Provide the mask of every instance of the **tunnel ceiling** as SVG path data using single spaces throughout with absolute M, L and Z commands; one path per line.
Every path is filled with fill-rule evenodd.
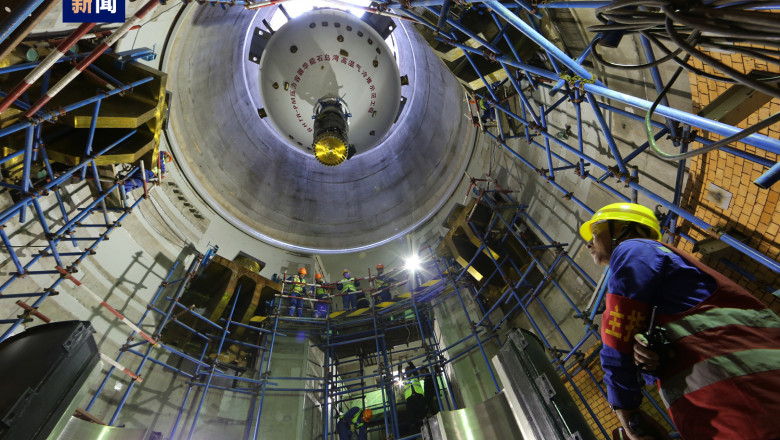
M 257 111 L 263 107 L 259 94 L 258 64 L 249 61 L 250 35 L 263 27 L 262 19 L 269 20 L 276 8 L 267 8 L 254 12 L 237 9 L 189 8 L 174 26 L 176 30 L 166 56 L 170 90 L 173 94 L 168 138 L 183 172 L 205 200 L 226 219 L 251 235 L 268 242 L 297 250 L 317 252 L 347 252 L 373 247 L 413 229 L 440 209 L 462 177 L 475 142 L 476 132 L 464 114 L 468 112 L 461 86 L 410 25 L 399 22 L 394 34 L 400 75 L 408 75 L 409 85 L 402 87 L 402 95 L 408 99 L 400 117 L 384 140 L 375 147 L 336 167 L 323 166 L 311 154 L 291 147 Z

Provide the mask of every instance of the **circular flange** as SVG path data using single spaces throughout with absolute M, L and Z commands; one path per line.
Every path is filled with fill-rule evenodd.
M 308 12 L 288 22 L 273 34 L 262 55 L 260 63 L 260 95 L 269 120 L 277 131 L 291 146 L 310 152 L 313 140 L 313 122 L 314 108 L 319 99 L 340 97 L 346 104 L 351 114 L 349 118 L 349 142 L 355 146 L 358 154 L 367 151 L 378 144 L 389 131 L 397 115 L 401 97 L 400 75 L 392 52 L 376 31 L 361 20 L 348 13 L 335 10 L 322 9 Z

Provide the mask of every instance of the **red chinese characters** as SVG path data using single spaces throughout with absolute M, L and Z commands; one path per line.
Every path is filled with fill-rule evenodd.
M 312 132 L 313 130 L 304 119 L 307 115 L 302 115 L 296 101 L 296 89 L 299 83 L 301 83 L 306 72 L 318 62 L 340 62 L 340 64 L 355 70 L 366 82 L 371 92 L 368 113 L 373 115 L 375 108 L 377 95 L 375 86 L 372 78 L 367 71 L 363 70 L 361 65 L 346 57 L 336 54 L 319 54 L 311 57 L 302 63 L 300 67 L 296 69 L 293 79 L 289 84 L 290 90 L 290 100 L 292 108 L 298 121 L 308 132 Z
M 645 331 L 647 324 L 646 322 L 649 305 L 640 301 L 618 295 L 608 293 L 606 296 L 606 309 L 603 314 L 602 321 L 602 339 L 604 344 L 624 353 L 630 353 L 633 349 L 633 336 L 637 333 Z

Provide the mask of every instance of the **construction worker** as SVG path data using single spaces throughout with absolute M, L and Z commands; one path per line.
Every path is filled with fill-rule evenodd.
M 290 297 L 288 311 L 288 316 L 293 316 L 302 317 L 303 309 L 303 300 L 301 298 L 305 290 L 305 282 L 306 284 L 305 276 L 307 272 L 305 268 L 301 267 L 296 275 L 288 278 L 288 281 L 292 284 L 288 293 Z
M 384 275 L 384 265 L 380 263 L 376 265 L 377 275 L 374 281 L 380 302 L 386 302 L 391 301 L 392 297 L 391 298 L 390 286 L 395 280 Z
M 347 411 L 337 422 L 336 429 L 339 435 L 339 440 L 351 440 L 354 432 L 358 440 L 367 440 L 367 424 L 370 420 L 373 414 L 371 409 L 367 408 L 361 411 L 356 405 Z
M 485 99 L 480 98 L 478 101 L 478 106 L 482 113 L 481 118 L 483 122 L 494 121 L 496 113 L 495 112 L 495 108 L 489 103 L 485 101 Z
M 350 271 L 344 268 L 343 275 L 343 279 L 337 284 L 337 288 L 343 292 L 343 303 L 344 311 L 348 311 L 355 310 L 357 306 L 357 299 L 355 293 L 360 284 L 360 282 L 351 276 Z
M 143 188 L 143 175 L 147 176 L 146 177 L 146 181 L 149 183 L 153 182 L 156 178 L 155 173 L 151 170 L 146 169 L 143 174 L 139 167 L 135 172 L 130 175 L 126 177 L 124 184 L 124 188 L 127 193 L 137 188 Z
M 327 301 L 329 298 L 329 293 L 324 281 L 321 273 L 315 273 L 315 283 L 316 285 L 314 289 L 315 299 L 322 301 Z M 317 302 L 313 314 L 313 318 L 324 318 L 328 316 L 329 312 L 329 303 L 325 302 Z
M 405 371 L 406 381 L 403 388 L 403 392 L 406 403 L 406 413 L 411 423 L 411 434 L 420 432 L 422 428 L 422 421 L 426 414 L 427 404 L 422 383 L 417 375 L 414 364 L 409 362 Z
M 423 383 L 424 395 L 429 415 L 436 415 L 439 411 L 439 403 L 436 394 L 436 390 L 434 382 L 434 375 L 430 373 L 429 369 L 427 367 L 423 367 L 420 372 L 423 379 Z
M 637 372 L 642 372 L 647 384 L 657 382 L 663 399 L 683 440 L 708 439 L 768 440 L 780 438 L 780 424 L 776 419 L 780 409 L 780 318 L 743 288 L 695 259 L 671 246 L 659 242 L 662 234 L 653 211 L 638 204 L 619 203 L 605 206 L 579 229 L 596 264 L 609 265 L 611 273 L 601 327 L 603 344 L 601 359 L 609 401 L 623 426 L 627 438 L 638 440 L 668 438 L 663 429 L 638 408 L 642 398 Z M 653 327 L 649 328 L 649 315 L 654 315 Z

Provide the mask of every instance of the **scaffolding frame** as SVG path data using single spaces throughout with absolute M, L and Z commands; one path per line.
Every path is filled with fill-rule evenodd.
M 501 30 L 491 43 L 478 36 L 480 29 L 471 29 L 468 24 L 448 18 L 450 2 L 446 0 L 411 0 L 399 2 L 384 2 L 385 7 L 405 16 L 434 31 L 437 40 L 461 50 L 484 85 L 486 92 L 474 94 L 511 119 L 522 123 L 525 142 L 545 152 L 546 164 L 534 165 L 522 154 L 508 145 L 501 118 L 496 114 L 496 134 L 479 122 L 481 129 L 507 152 L 534 172 L 539 174 L 567 200 L 572 201 L 588 214 L 593 214 L 593 209 L 556 181 L 556 172 L 573 171 L 579 178 L 599 185 L 621 201 L 634 201 L 640 193 L 670 211 L 666 221 L 662 226 L 669 235 L 695 243 L 692 237 L 678 230 L 678 219 L 683 219 L 776 273 L 780 273 L 780 263 L 747 245 L 734 236 L 721 232 L 713 225 L 680 207 L 687 159 L 677 160 L 677 172 L 673 194 L 670 200 L 640 184 L 638 180 L 637 169 L 629 170 L 630 162 L 650 147 L 649 140 L 625 157 L 620 153 L 616 140 L 604 114 L 620 115 L 636 121 L 645 129 L 645 118 L 620 108 L 616 104 L 626 105 L 645 114 L 655 103 L 639 97 L 609 89 L 583 65 L 602 35 L 596 35 L 581 54 L 568 55 L 544 37 L 534 20 L 546 9 L 595 9 L 610 5 L 610 1 L 528 2 L 521 0 L 511 3 L 503 3 L 493 0 L 471 2 L 486 7 L 494 23 Z M 665 97 L 655 109 L 655 113 L 664 118 L 664 122 L 649 120 L 655 141 L 670 134 L 682 154 L 695 142 L 708 146 L 713 142 L 691 131 L 697 128 L 726 138 L 742 132 L 740 128 L 670 107 Z M 588 103 L 607 142 L 614 163 L 604 163 L 584 153 L 581 105 L 584 101 Z M 511 90 L 520 100 L 521 115 L 514 113 L 498 98 L 492 85 L 473 61 L 475 55 L 499 63 L 506 74 Z M 577 145 L 570 145 L 548 131 L 547 115 L 560 108 L 565 101 L 570 101 L 576 115 Z M 518 30 L 547 55 L 554 70 L 549 70 L 525 63 L 514 49 L 505 31 L 508 26 Z M 725 146 L 719 150 L 768 168 L 758 180 L 763 188 L 768 188 L 780 178 L 780 163 L 742 149 Z M 739 141 L 754 148 L 780 155 L 780 140 L 753 132 Z M 534 108 L 520 83 L 522 79 L 528 81 L 532 90 L 545 89 L 552 96 L 561 96 L 552 106 Z M 656 65 L 649 67 L 655 89 L 659 93 L 677 78 L 664 82 Z M 655 52 L 646 37 L 639 39 L 645 56 L 650 63 L 656 60 Z M 617 181 L 632 189 L 631 197 L 627 196 L 605 182 L 608 177 L 615 177 Z M 511 49 L 511 54 L 504 54 L 494 45 L 504 39 Z M 429 21 L 416 11 L 428 10 L 438 16 L 437 22 Z M 562 157 L 566 152 L 578 158 L 574 163 Z M 443 31 L 444 22 L 452 26 L 450 33 Z M 467 38 L 480 44 L 467 44 L 460 41 Z M 747 129 L 767 126 L 760 122 Z
M 0 239 L 15 269 L 0 287 L 0 301 L 14 300 L 23 311 L 17 318 L 0 320 L 4 326 L 0 341 L 10 337 L 23 323 L 31 321 L 33 315 L 46 323 L 50 320 L 37 310 L 47 298 L 58 294 L 57 287 L 66 279 L 76 280 L 73 276 L 82 261 L 95 253 L 97 248 L 141 202 L 148 198 L 148 189 L 144 183 L 144 194 L 133 201 L 129 200 L 124 185 L 139 168 L 133 167 L 105 185 L 105 179 L 99 175 L 96 161 L 136 135 L 136 129 L 128 130 L 107 146 L 93 145 L 96 122 L 102 100 L 121 93 L 131 93 L 133 88 L 150 81 L 153 77 L 147 77 L 62 107 L 56 111 L 39 111 L 34 118 L 16 122 L 0 130 L 0 139 L 5 139 L 17 132 L 24 131 L 24 148 L 0 157 L 0 165 L 14 160 L 22 163 L 22 181 L 20 186 L 0 181 L 1 185 L 16 201 L 0 213 Z M 42 125 L 70 111 L 94 104 L 91 124 L 84 149 L 85 160 L 63 172 L 54 172 L 42 136 Z M 71 180 L 85 181 L 87 178 L 94 184 L 94 192 L 83 207 L 66 206 L 67 196 L 80 190 L 69 187 Z M 18 280 L 29 277 L 48 284 L 52 275 L 60 277 L 40 292 L 5 293 Z M 14 236 L 24 231 L 35 231 L 37 227 L 41 229 L 30 242 L 23 245 L 13 245 Z M 114 194 L 121 202 L 121 208 L 107 208 L 106 199 Z M 33 182 L 32 171 L 34 164 L 39 161 L 43 166 L 42 175 Z M 37 255 L 26 257 L 20 255 L 18 248 L 37 249 Z M 30 108 L 27 103 L 16 101 L 17 106 L 24 110 Z M 0 70 L 0 75 L 9 69 L 20 70 L 17 66 Z M 31 70 L 36 63 L 29 63 L 23 67 Z M 98 299 L 97 303 L 118 313 Z M 31 305 L 24 302 L 26 298 L 35 299 Z M 44 77 L 44 92 L 47 84 L 48 73 Z
M 159 317 L 153 337 L 135 342 L 136 332 L 130 334 L 86 407 L 87 412 L 92 409 L 114 373 L 119 372 L 128 375 L 131 382 L 116 406 L 108 425 L 116 423 L 136 383 L 143 380 L 145 366 L 150 362 L 187 380 L 187 389 L 168 438 L 193 437 L 204 400 L 209 390 L 228 391 L 251 395 L 252 399 L 244 438 L 258 439 L 261 418 L 267 392 L 315 393 L 321 397 L 323 438 L 336 439 L 335 425 L 329 421 L 338 419 L 341 407 L 362 398 L 367 390 L 382 390 L 382 425 L 371 430 L 383 430 L 394 438 L 419 438 L 420 434 L 401 437 L 399 431 L 396 396 L 393 370 L 411 361 L 419 362 L 413 373 L 425 368 L 434 376 L 439 410 L 459 408 L 448 376 L 442 374 L 444 366 L 479 348 L 493 379 L 496 393 L 500 391 L 495 375 L 482 345 L 496 335 L 485 336 L 486 330 L 474 327 L 471 334 L 446 347 L 441 347 L 432 325 L 431 309 L 448 297 L 461 294 L 440 270 L 441 264 L 436 258 L 429 258 L 427 272 L 433 278 L 420 286 L 417 277 L 410 277 L 408 297 L 381 308 L 373 304 L 366 316 L 322 319 L 284 316 L 283 311 L 286 294 L 277 294 L 273 309 L 260 326 L 243 324 L 232 320 L 232 312 L 240 294 L 240 285 L 231 301 L 231 312 L 228 319 L 217 323 L 181 304 L 179 300 L 189 284 L 207 264 L 216 249 L 211 248 L 206 255 L 199 255 L 194 258 L 184 277 L 169 282 L 179 262 L 174 264 L 147 306 L 147 310 L 135 324 L 138 329 L 154 314 Z M 301 334 L 313 337 L 324 337 L 324 343 L 314 344 L 323 350 L 325 361 L 323 377 L 271 375 L 271 366 L 277 338 L 296 337 Z M 218 355 L 226 341 L 255 350 L 259 356 L 255 377 L 244 377 L 226 373 L 219 368 Z M 336 347 L 373 340 L 376 350 L 377 368 L 375 372 L 366 372 L 363 366 L 353 372 L 339 372 Z M 160 341 L 164 327 L 176 324 L 205 342 L 200 354 L 189 354 Z M 416 327 L 421 336 L 421 346 L 393 351 L 385 342 L 385 332 L 403 327 Z M 153 355 L 153 348 L 158 348 L 195 364 L 195 373 L 188 373 Z M 188 406 L 192 389 L 200 388 L 202 393 L 193 419 L 185 435 L 180 420 Z M 262 343 L 258 345 L 226 338 L 235 325 L 262 334 Z M 191 314 L 213 330 L 206 334 L 175 319 L 186 313 Z M 456 356 L 445 360 L 442 354 L 473 339 L 475 343 Z M 134 370 L 120 366 L 126 352 L 141 358 Z M 370 323 L 369 335 L 354 339 L 348 330 Z M 421 349 L 424 353 L 395 362 L 390 360 L 394 354 Z M 211 384 L 214 377 L 233 380 L 234 387 L 222 387 Z M 394 320 L 382 319 L 412 310 L 414 319 Z M 279 385 L 287 381 L 320 383 L 319 387 Z M 205 358 L 213 343 L 218 349 L 212 359 Z M 166 288 L 176 288 L 172 296 L 162 296 Z M 287 324 L 295 326 L 296 335 L 283 333 L 291 328 Z M 358 373 L 358 377 L 341 377 L 350 373 Z M 376 379 L 378 384 L 365 384 Z M 164 308 L 156 303 L 168 303 Z M 333 338 L 337 333 L 344 337 Z M 466 308 L 461 297 L 460 303 Z

